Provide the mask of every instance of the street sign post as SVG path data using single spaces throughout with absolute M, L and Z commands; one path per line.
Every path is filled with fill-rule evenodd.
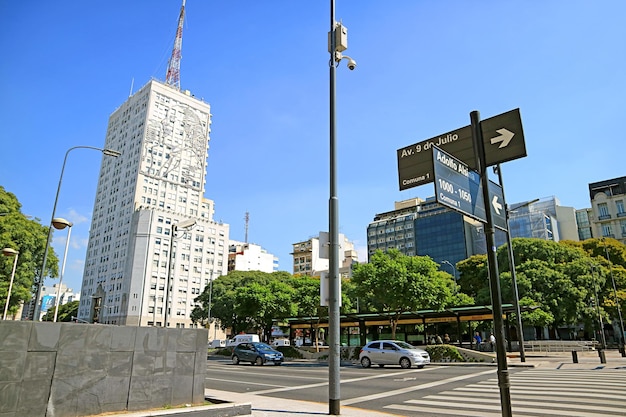
M 435 146 L 432 151 L 435 192 L 437 202 L 486 224 L 487 218 L 483 200 L 480 176 L 476 171 L 470 169 L 467 164 Z M 490 180 L 489 185 L 489 200 L 488 204 L 492 214 L 494 226 L 506 232 L 507 226 L 502 188 Z
M 436 147 L 433 147 L 433 165 L 436 200 L 439 203 L 464 214 L 477 219 L 484 223 L 486 220 L 484 204 L 482 200 L 482 188 L 480 182 L 480 175 L 476 172 L 470 169 L 465 163 Z
M 473 169 L 477 167 L 473 146 L 470 126 L 466 126 L 397 150 L 397 154 L 399 181 L 399 189 L 403 190 L 425 184 L 434 181 L 432 153 L 432 148 L 436 146 L 460 160 Z M 483 133 L 483 141 L 486 152 L 485 162 L 487 167 L 526 156 L 526 150 L 520 113 L 519 109 L 515 109 L 482 121 L 480 127 Z

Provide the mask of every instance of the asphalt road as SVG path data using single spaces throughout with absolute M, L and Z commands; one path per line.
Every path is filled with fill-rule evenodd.
M 341 367 L 341 405 L 377 411 L 390 415 L 437 417 L 455 415 L 501 416 L 501 406 L 495 366 L 439 366 L 435 364 L 421 369 L 404 369 L 393 367 L 363 369 L 359 366 Z M 626 389 L 623 383 L 626 378 L 626 371 L 614 369 L 594 370 L 570 370 L 509 368 L 514 416 L 621 416 L 626 408 Z M 269 397 L 324 403 L 328 401 L 328 368 L 325 364 L 307 363 L 287 363 L 282 366 L 231 365 L 229 360 L 208 360 L 206 387 L 224 391 L 259 395 Z M 613 398 L 605 397 L 609 391 Z

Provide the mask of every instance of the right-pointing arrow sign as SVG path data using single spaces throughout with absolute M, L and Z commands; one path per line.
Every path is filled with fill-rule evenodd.
M 514 135 L 516 135 L 505 128 L 501 128 L 503 129 L 499 129 L 495 132 L 499 133 L 499 136 L 490 139 L 491 144 L 494 145 L 498 143 L 500 143 L 499 148 L 503 148 L 507 146 L 511 141 L 513 137 Z
M 485 148 L 486 165 L 489 166 L 526 156 L 526 152 L 523 131 L 519 109 L 515 109 L 508 112 L 481 121 L 481 126 Z

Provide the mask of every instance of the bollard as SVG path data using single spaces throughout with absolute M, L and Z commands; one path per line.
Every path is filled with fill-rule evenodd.
M 572 357 L 573 363 L 578 363 L 578 358 L 577 351 L 573 350 L 570 352 L 572 353 Z
M 620 352 L 622 357 L 626 357 L 626 348 L 624 344 L 621 344 L 620 347 L 619 352 Z
M 598 352 L 600 358 L 600 362 L 603 364 L 606 364 L 606 360 L 605 351 L 603 349 L 599 349 Z

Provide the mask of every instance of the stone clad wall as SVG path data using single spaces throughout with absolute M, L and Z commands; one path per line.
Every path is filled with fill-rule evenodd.
M 204 382 L 206 374 L 206 350 L 208 335 L 206 329 L 173 329 L 66 323 L 0 321 L 0 417 L 28 416 L 65 417 L 85 416 L 125 410 L 136 411 L 185 404 L 198 404 L 204 402 Z

